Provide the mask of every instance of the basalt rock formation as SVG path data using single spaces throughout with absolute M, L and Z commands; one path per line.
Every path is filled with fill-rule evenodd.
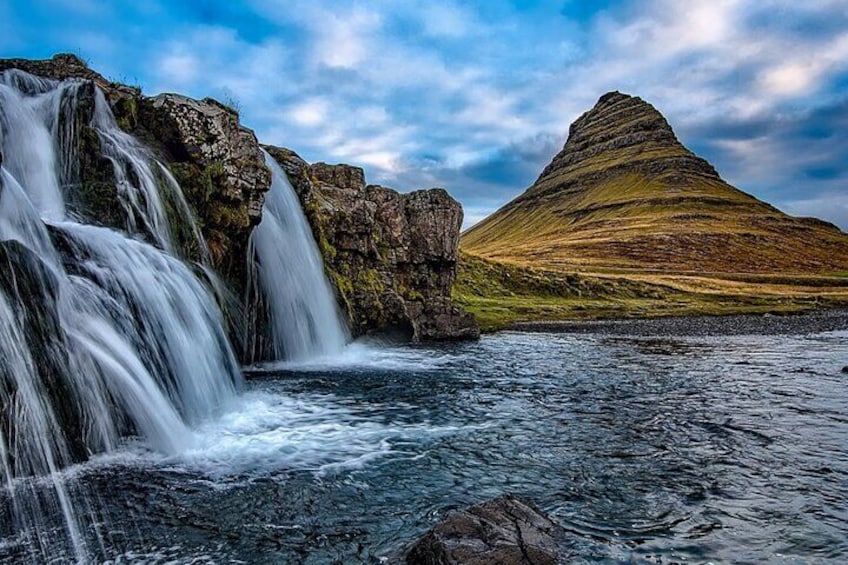
M 90 220 L 109 227 L 123 228 L 124 216 L 118 209 L 114 175 L 108 161 L 100 153 L 100 141 L 91 124 L 95 108 L 95 85 L 103 92 L 120 127 L 146 142 L 179 182 L 209 247 L 214 265 L 237 294 L 241 296 L 244 286 L 247 242 L 253 228 L 260 222 L 265 193 L 269 190 L 271 178 L 254 133 L 240 124 L 235 111 L 209 98 L 200 101 L 173 94 L 162 94 L 152 98 L 142 95 L 140 89 L 109 81 L 72 55 L 62 54 L 48 60 L 0 59 L 0 71 L 15 68 L 40 77 L 59 80 L 74 78 L 83 79 L 81 101 L 71 118 L 76 123 L 67 130 L 79 138 L 70 144 L 79 148 L 79 187 L 72 191 L 80 203 L 79 209 L 87 211 Z M 197 257 L 201 250 L 185 249 L 187 255 Z M 174 234 L 188 243 L 191 238 Z
M 325 261 L 325 266 L 354 333 L 360 335 L 373 331 L 398 332 L 415 340 L 475 338 L 480 334 L 472 315 L 454 306 L 451 301 L 451 288 L 455 280 L 462 207 L 442 189 L 421 190 L 405 194 L 377 185 L 367 185 L 361 168 L 346 165 L 308 164 L 291 150 L 268 146 L 267 150 L 286 172 L 302 203 Z
M 101 140 L 92 124 L 100 89 L 121 129 L 144 141 L 167 170 L 153 173 L 173 176 L 180 186 L 207 244 L 213 265 L 237 297 L 245 296 L 248 239 L 261 220 L 265 196 L 272 179 L 254 132 L 241 125 L 236 111 L 212 99 L 196 100 L 175 94 L 145 97 L 139 89 L 107 80 L 74 55 L 57 55 L 50 60 L 0 59 L 0 71 L 15 68 L 46 79 L 82 79 L 73 112 L 67 113 L 69 146 L 77 148 L 75 177 L 78 186 L 67 187 L 72 211 L 90 223 L 126 230 L 127 214 L 119 208 L 115 175 L 101 148 Z M 479 334 L 474 316 L 452 305 L 450 295 L 455 276 L 462 208 L 443 190 L 419 191 L 407 194 L 365 183 L 362 169 L 342 165 L 308 164 L 288 150 L 269 148 L 292 179 L 322 250 L 326 267 L 356 336 L 373 330 L 396 331 L 415 340 L 473 338 Z M 177 232 L 173 236 L 187 258 L 200 259 L 203 253 L 185 222 L 171 221 Z M 168 214 L 178 214 L 179 202 L 166 202 Z
M 451 514 L 428 532 L 406 552 L 407 565 L 481 565 L 495 563 L 505 565 L 545 565 L 566 562 L 567 558 L 563 542 L 565 535 L 562 528 L 528 502 L 511 495 L 504 496 Z
M 527 191 L 463 235 L 462 246 L 467 252 L 490 259 L 549 268 L 603 268 L 706 273 L 826 273 L 848 269 L 848 236 L 833 225 L 819 220 L 791 217 L 724 182 L 709 163 L 693 154 L 679 142 L 667 121 L 654 107 L 639 98 L 614 92 L 603 95 L 595 106 L 572 124 L 564 147 Z

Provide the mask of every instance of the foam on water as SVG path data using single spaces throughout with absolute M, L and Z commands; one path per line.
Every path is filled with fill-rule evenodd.
M 436 370 L 461 360 L 461 356 L 425 348 L 420 349 L 382 344 L 372 341 L 364 340 L 350 343 L 337 354 L 318 356 L 299 361 L 281 361 L 255 364 L 246 368 L 247 373 L 256 374 L 284 371 L 305 372 L 338 371 L 391 371 L 395 370 L 424 371 Z

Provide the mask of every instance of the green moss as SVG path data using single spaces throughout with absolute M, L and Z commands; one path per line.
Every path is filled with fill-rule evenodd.
M 356 282 L 357 288 L 375 293 L 380 293 L 385 292 L 386 288 L 378 273 L 375 269 L 363 269 L 358 272 Z
M 337 251 L 333 245 L 329 243 L 326 237 L 324 237 L 322 232 L 320 239 L 318 237 L 318 242 L 321 253 L 325 263 L 331 263 L 336 259 Z
M 119 98 L 113 105 L 113 110 L 118 126 L 125 131 L 131 132 L 137 127 L 138 121 L 138 100 L 134 97 L 127 97 Z

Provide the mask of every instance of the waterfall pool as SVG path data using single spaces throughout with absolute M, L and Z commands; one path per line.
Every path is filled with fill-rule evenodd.
M 788 335 L 634 335 L 504 332 L 474 343 L 378 348 L 356 344 L 339 359 L 296 365 L 268 365 L 249 369 L 246 389 L 220 417 L 194 427 L 192 447 L 177 455 L 159 455 L 137 441 L 67 471 L 69 493 L 83 520 L 93 559 L 126 562 L 370 563 L 396 561 L 402 549 L 449 511 L 511 491 L 534 500 L 568 530 L 570 554 L 585 561 L 669 562 L 845 562 L 848 552 L 848 381 L 841 369 L 848 361 L 848 330 Z M 27 552 L 25 543 L 0 527 L 0 561 L 14 562 Z

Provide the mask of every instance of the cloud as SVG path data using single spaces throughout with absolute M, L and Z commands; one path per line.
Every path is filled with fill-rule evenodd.
M 440 2 L 375 0 L 367 3 L 342 3 L 319 0 L 172 3 L 156 0 L 140 4 L 119 0 L 93 13 L 74 2 L 12 0 L 0 6 L 0 46 L 11 55 L 48 56 L 51 51 L 85 49 L 96 68 L 114 77 L 136 77 L 146 91 L 177 90 L 193 96 L 235 97 L 243 119 L 265 142 L 292 147 L 311 161 L 345 161 L 367 166 L 369 178 L 404 189 L 443 185 L 465 204 L 469 220 L 496 209 L 526 188 L 563 143 L 569 124 L 608 90 L 620 90 L 644 97 L 665 114 L 684 142 L 714 163 L 722 174 L 737 185 L 779 205 L 826 200 L 845 193 L 846 139 L 838 129 L 848 73 L 848 7 L 842 0 L 764 0 L 755 3 L 738 0 L 605 0 L 591 3 L 574 0 Z M 120 41 L 103 30 L 119 30 Z
M 804 200 L 796 200 L 783 203 L 782 208 L 789 213 L 797 216 L 806 217 L 814 217 L 826 220 L 840 227 L 845 231 L 848 224 L 848 194 L 842 193 L 820 195 L 816 198 Z
M 314 127 L 319 125 L 326 121 L 328 110 L 328 105 L 326 100 L 322 98 L 312 98 L 296 104 L 291 108 L 290 113 L 291 119 L 298 125 L 309 127 Z

